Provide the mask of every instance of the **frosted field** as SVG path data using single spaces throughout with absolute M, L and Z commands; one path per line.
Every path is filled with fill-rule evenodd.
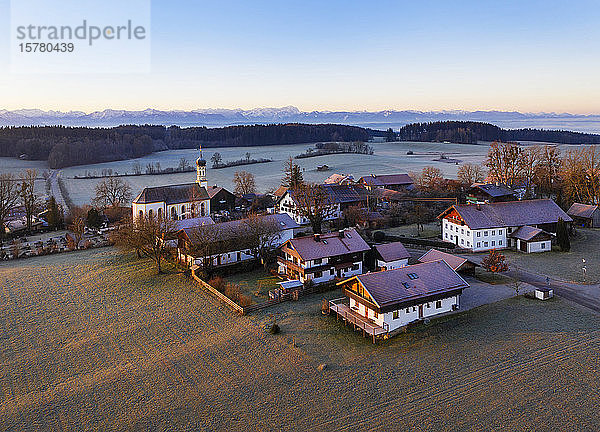
M 463 163 L 482 163 L 488 151 L 488 142 L 475 145 L 411 142 L 399 142 L 395 143 L 371 143 L 375 151 L 374 155 L 339 154 L 296 160 L 304 171 L 306 181 L 321 182 L 334 172 L 352 174 L 356 178 L 374 173 L 383 174 L 420 171 L 424 166 L 432 165 L 441 169 L 448 178 L 456 178 L 459 165 L 434 160 L 442 153 L 450 158 L 459 160 Z M 284 161 L 303 152 L 313 144 L 246 147 L 232 147 L 216 149 L 205 149 L 203 153 L 208 165 L 207 174 L 209 184 L 223 186 L 233 191 L 232 179 L 235 171 L 245 170 L 255 174 L 258 192 L 263 192 L 280 186 Z M 64 179 L 73 202 L 77 205 L 89 204 L 94 194 L 94 188 L 100 179 L 73 179 L 76 175 L 83 176 L 86 171 L 101 174 L 102 170 L 110 168 L 115 172 L 132 174 L 135 163 L 140 163 L 144 171 L 147 164 L 160 162 L 161 168 L 177 167 L 181 158 L 185 158 L 192 166 L 198 155 L 197 150 L 186 149 L 160 152 L 136 159 L 89 165 L 71 167 L 60 170 L 60 176 Z M 194 182 L 196 173 L 176 173 L 174 174 L 147 176 L 133 176 L 124 178 L 131 186 L 135 197 L 144 187 Z M 220 152 L 224 161 L 236 160 L 244 157 L 246 152 L 251 153 L 251 158 L 271 158 L 274 162 L 212 170 L 210 160 L 215 152 Z M 17 174 L 27 168 L 36 168 L 41 173 L 48 168 L 45 161 L 24 161 L 8 158 L 0 158 L 0 172 L 11 172 Z M 316 167 L 324 164 L 330 166 L 330 172 L 316 172 Z M 40 181 L 36 186 L 39 195 L 45 195 L 44 183 Z M 562 153 L 579 146 L 559 145 Z M 412 151 L 415 155 L 407 155 L 407 151 Z M 527 142 L 523 145 L 535 144 Z
M 339 154 L 296 160 L 304 171 L 305 181 L 321 182 L 334 172 L 352 174 L 356 178 L 373 173 L 382 174 L 417 171 L 428 165 L 439 167 L 448 177 L 456 177 L 458 166 L 454 164 L 432 161 L 442 152 L 449 156 L 467 162 L 482 162 L 487 152 L 487 145 L 467 145 L 432 143 L 374 143 L 375 155 Z M 207 149 L 202 152 L 208 164 L 207 175 L 209 184 L 223 186 L 233 191 L 232 179 L 235 171 L 244 170 L 252 172 L 256 177 L 258 191 L 264 192 L 280 185 L 284 163 L 291 156 L 295 156 L 305 151 L 311 144 L 259 147 L 233 147 L 217 149 Z M 183 156 L 193 165 L 198 154 L 197 150 L 172 150 L 152 154 L 142 158 L 108 163 L 64 168 L 60 175 L 65 179 L 73 202 L 79 205 L 88 203 L 93 195 L 94 186 L 98 183 L 99 179 L 71 179 L 76 175 L 84 175 L 86 170 L 100 172 L 105 168 L 110 168 L 121 173 L 132 172 L 136 162 L 140 163 L 144 169 L 147 163 L 160 162 L 161 168 L 176 167 Z M 135 196 L 145 187 L 192 182 L 195 178 L 195 173 L 178 173 L 166 175 L 125 177 L 132 187 Z M 250 152 L 253 158 L 271 158 L 274 162 L 212 170 L 210 159 L 217 150 L 225 161 L 234 160 L 244 157 L 245 152 Z M 316 167 L 324 164 L 330 166 L 330 172 L 316 172 Z M 415 155 L 406 155 L 410 149 Z

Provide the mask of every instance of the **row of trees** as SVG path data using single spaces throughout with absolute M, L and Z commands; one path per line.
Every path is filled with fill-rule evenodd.
M 20 157 L 33 160 L 47 160 L 50 168 L 59 168 L 76 165 L 91 164 L 141 157 L 158 150 L 185 148 L 196 148 L 200 145 L 212 147 L 268 145 L 329 141 L 366 141 L 369 137 L 368 130 L 359 127 L 340 125 L 285 124 L 276 125 L 235 126 L 220 128 L 193 127 L 189 128 L 154 126 L 149 125 L 137 126 L 122 126 L 111 128 L 66 127 L 58 126 L 32 127 L 10 127 L 0 128 L 0 156 L 9 157 Z
M 35 181 L 37 177 L 37 171 L 32 169 L 28 169 L 17 177 L 9 173 L 0 174 L 0 243 L 5 236 L 4 225 L 11 212 L 18 206 L 23 207 L 28 230 L 31 230 L 34 215 L 39 203 L 39 199 L 35 192 Z

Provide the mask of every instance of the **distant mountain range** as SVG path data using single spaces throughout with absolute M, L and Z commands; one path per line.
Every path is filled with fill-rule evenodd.
M 60 125 L 69 126 L 109 127 L 125 124 L 142 124 L 219 127 L 233 125 L 282 123 L 331 123 L 353 125 L 376 129 L 399 128 L 409 123 L 453 120 L 454 121 L 476 121 L 493 123 L 504 128 L 529 128 L 560 129 L 587 132 L 600 132 L 600 115 L 583 115 L 564 113 L 529 113 L 494 111 L 432 111 L 428 112 L 407 110 L 403 111 L 390 110 L 373 112 L 361 111 L 320 111 L 304 112 L 293 106 L 279 108 L 258 108 L 250 110 L 234 109 L 201 109 L 189 111 L 174 110 L 168 111 L 149 109 L 138 111 L 116 110 L 110 109 L 88 113 L 77 111 L 61 112 L 32 109 L 12 110 L 0 110 L 0 126 Z

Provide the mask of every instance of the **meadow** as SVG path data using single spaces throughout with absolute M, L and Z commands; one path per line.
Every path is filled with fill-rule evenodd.
M 321 295 L 310 296 L 245 317 L 236 316 L 179 273 L 156 276 L 148 261 L 138 260 L 109 248 L 0 264 L 0 430 L 300 430 L 531 430 L 594 430 L 599 421 L 597 382 L 600 347 L 599 316 L 560 299 L 544 302 L 514 298 L 440 319 L 376 346 L 320 310 Z M 283 333 L 271 336 L 264 329 L 276 318 Z

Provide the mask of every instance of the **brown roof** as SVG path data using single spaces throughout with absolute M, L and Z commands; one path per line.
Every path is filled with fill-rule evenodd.
M 434 249 L 430 249 L 430 250 L 418 259 L 422 263 L 442 260 L 446 262 L 453 270 L 458 271 L 462 265 L 469 261 L 468 259 L 454 255 Z M 478 264 L 471 262 L 476 265 Z
M 302 237 L 289 240 L 288 243 L 299 255 L 304 261 L 367 251 L 371 248 L 354 229 L 348 229 L 343 231 L 343 237 L 337 232 L 325 234 L 321 234 L 318 241 L 312 236 Z
M 537 225 L 555 223 L 561 218 L 566 222 L 571 222 L 572 218 L 563 211 L 555 202 L 550 199 L 514 201 L 474 205 L 470 204 L 454 205 L 439 216 L 442 219 L 451 209 L 455 209 L 465 222 L 470 229 L 480 229 L 504 227 L 515 227 L 527 225 Z
M 273 194 L 274 195 L 277 197 L 281 198 L 288 190 L 288 188 L 284 186 L 281 186 L 275 190 Z
M 409 253 L 401 242 L 395 242 L 386 244 L 376 245 L 375 248 L 381 257 L 383 261 L 388 262 L 397 260 L 411 258 Z
M 495 198 L 507 196 L 514 196 L 515 192 L 511 189 L 503 185 L 497 185 L 492 183 L 490 184 L 482 184 L 476 183 L 471 186 L 471 190 L 476 189 L 490 196 Z
M 589 205 L 578 203 L 574 203 L 567 212 L 567 214 L 573 217 L 588 218 L 592 218 L 595 211 L 599 209 L 597 205 Z
M 223 189 L 222 187 L 214 186 L 209 186 L 207 190 L 208 195 L 211 199 L 212 198 Z
M 203 200 L 210 199 L 205 188 L 196 183 L 153 187 L 147 187 L 143 189 L 138 196 L 134 199 L 133 203 L 142 204 L 149 203 L 164 202 L 169 205 L 174 204 L 189 202 L 193 200 Z
M 379 308 L 383 308 L 412 300 L 426 298 L 431 296 L 459 291 L 460 292 L 470 285 L 443 260 L 436 261 L 412 265 L 398 269 L 360 275 L 354 277 L 361 283 Z
M 541 234 L 545 234 L 544 238 L 551 238 L 551 235 L 547 233 L 541 229 L 529 226 L 522 226 L 512 233 L 510 235 L 511 238 L 513 238 L 525 241 L 530 241 L 534 239 Z
M 389 175 L 371 175 L 362 177 L 358 180 L 367 185 L 374 186 L 383 186 L 406 185 L 411 185 L 414 183 L 411 177 L 407 174 L 393 174 Z

